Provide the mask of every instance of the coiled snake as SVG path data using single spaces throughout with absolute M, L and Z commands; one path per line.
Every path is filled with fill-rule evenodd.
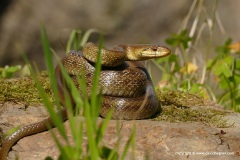
M 111 108 L 115 108 L 114 109 L 111 119 L 123 119 L 127 120 L 136 119 L 143 119 L 151 117 L 159 111 L 159 104 L 149 75 L 146 69 L 140 62 L 135 62 L 154 58 L 158 58 L 166 56 L 171 53 L 169 49 L 156 45 L 120 45 L 113 48 L 113 50 L 101 49 L 102 62 L 102 68 L 99 79 L 99 87 L 102 90 L 103 98 L 100 114 L 104 118 Z M 62 59 L 61 62 L 70 76 L 77 85 L 77 76 L 79 76 L 80 72 L 84 70 L 87 81 L 87 92 L 90 92 L 93 74 L 95 69 L 93 64 L 97 58 L 98 48 L 94 44 L 89 42 L 83 48 L 83 52 L 72 52 Z M 10 149 L 18 140 L 26 136 L 38 133 L 43 131 L 48 130 L 47 124 L 55 127 L 50 117 L 42 121 L 28 125 L 20 128 L 12 134 L 3 140 L 1 149 L 0 150 L 0 160 L 5 160 Z M 57 65 L 55 71 L 61 104 L 63 105 L 63 109 L 58 114 L 62 114 L 65 121 L 67 118 L 64 91 L 64 79 L 59 65 Z M 67 89 L 70 95 L 72 105 L 75 105 L 69 89 Z

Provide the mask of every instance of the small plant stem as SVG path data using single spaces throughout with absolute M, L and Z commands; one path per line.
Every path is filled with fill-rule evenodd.
M 188 23 L 191 16 L 193 12 L 195 7 L 198 0 L 194 0 L 191 6 L 187 15 L 184 19 L 181 25 L 182 27 L 179 28 L 178 33 L 182 32 L 181 31 L 186 29 Z

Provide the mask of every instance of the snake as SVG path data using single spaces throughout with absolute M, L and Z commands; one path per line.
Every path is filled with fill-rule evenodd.
M 98 46 L 91 42 L 87 42 L 81 51 L 70 51 L 70 53 L 62 59 L 55 69 L 55 74 L 60 102 L 63 108 L 56 113 L 62 116 L 64 121 L 67 120 L 66 97 L 66 92 L 68 93 L 71 106 L 76 106 L 73 96 L 72 97 L 70 88 L 66 86 L 66 81 L 63 75 L 61 66 L 61 64 L 79 89 L 78 78 L 84 76 L 86 80 L 86 92 L 91 96 L 91 90 L 95 69 L 95 65 L 99 52 L 101 55 L 101 71 L 99 77 L 98 88 L 102 93 L 102 102 L 100 110 L 100 116 L 104 118 L 108 115 L 109 111 L 113 110 L 111 117 L 114 120 L 129 120 L 146 119 L 151 117 L 158 113 L 160 109 L 159 103 L 149 74 L 144 66 L 140 61 L 148 60 L 148 59 L 165 57 L 171 53 L 170 49 L 160 45 L 144 44 L 136 44 L 118 45 L 111 49 L 102 48 L 100 51 Z M 14 144 L 19 140 L 24 137 L 42 132 L 48 130 L 50 126 L 55 127 L 52 118 L 48 117 L 41 121 L 21 127 L 13 133 L 5 138 L 1 143 L 0 154 L 0 160 L 6 160 L 9 151 Z M 80 97 L 82 95 L 80 88 L 79 90 Z

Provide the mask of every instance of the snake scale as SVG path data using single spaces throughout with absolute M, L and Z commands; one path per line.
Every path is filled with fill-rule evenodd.
M 117 119 L 129 120 L 136 119 L 144 119 L 149 118 L 158 112 L 160 107 L 149 75 L 145 67 L 139 61 L 155 58 L 160 58 L 166 56 L 171 52 L 168 48 L 156 45 L 119 45 L 110 50 L 103 48 L 101 51 L 101 63 L 102 67 L 99 79 L 99 88 L 102 91 L 103 97 L 100 113 L 101 118 L 106 116 L 112 107 L 114 109 L 111 119 Z M 94 71 L 95 69 L 94 64 L 97 59 L 97 54 L 99 50 L 97 46 L 90 42 L 84 46 L 82 51 L 77 52 L 72 51 L 60 61 L 74 82 L 77 87 L 78 83 L 77 77 L 85 76 L 87 83 L 87 93 L 90 93 Z M 48 130 L 47 124 L 53 127 L 55 127 L 50 117 L 49 117 L 40 122 L 21 127 L 9 136 L 4 139 L 1 144 L 0 155 L 0 160 L 5 160 L 10 149 L 18 140 L 26 136 Z M 67 120 L 67 111 L 65 105 L 66 105 L 65 90 L 69 93 L 71 105 L 74 107 L 75 103 L 71 95 L 70 89 L 64 85 L 65 81 L 59 65 L 56 65 L 55 74 L 57 82 L 59 96 L 63 109 L 58 112 L 59 115 L 62 115 L 64 120 Z

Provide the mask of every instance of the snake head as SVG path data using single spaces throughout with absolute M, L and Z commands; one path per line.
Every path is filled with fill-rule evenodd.
M 139 56 L 139 59 L 144 60 L 154 58 L 159 58 L 164 57 L 170 54 L 171 52 L 171 50 L 167 48 L 162 46 L 152 45 L 153 46 L 148 46 L 144 47 L 144 45 L 142 49 L 140 48 L 138 52 L 134 53 L 138 55 L 136 56 Z
M 135 60 L 140 61 L 149 59 L 158 58 L 164 57 L 170 54 L 171 52 L 171 50 L 165 47 L 156 45 L 127 45 L 123 46 L 120 47 L 123 47 L 125 49 L 126 59 L 129 60 Z

